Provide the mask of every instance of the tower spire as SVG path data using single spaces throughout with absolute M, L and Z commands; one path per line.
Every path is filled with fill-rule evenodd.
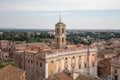
M 61 22 L 61 13 L 59 11 L 59 22 Z

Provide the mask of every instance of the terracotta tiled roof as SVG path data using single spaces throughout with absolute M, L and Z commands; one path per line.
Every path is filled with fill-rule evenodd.
M 110 59 L 106 59 L 102 60 L 99 62 L 98 63 L 98 67 L 105 67 L 110 66 Z
M 72 76 L 67 74 L 68 73 L 63 72 L 59 73 L 53 76 L 43 80 L 100 80 L 95 77 L 88 75 L 79 74 L 77 78 L 75 79 L 72 78 Z
M 92 76 L 88 75 L 79 74 L 79 76 L 74 80 L 100 80 Z
M 63 72 L 59 73 L 46 79 L 44 80 L 73 80 L 72 77 L 67 74 Z
M 10 65 L 9 65 L 5 67 L 0 69 L 0 80 L 20 80 L 21 74 L 22 76 L 25 72 L 22 70 L 18 68 L 14 67 Z

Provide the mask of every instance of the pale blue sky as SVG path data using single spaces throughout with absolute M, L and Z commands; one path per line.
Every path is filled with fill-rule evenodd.
M 62 20 L 66 25 L 68 30 L 69 29 L 120 29 L 120 0 L 0 0 L 0 28 L 24 28 L 43 29 L 54 29 L 54 25 L 58 22 L 59 16 L 58 12 L 61 11 L 61 14 Z

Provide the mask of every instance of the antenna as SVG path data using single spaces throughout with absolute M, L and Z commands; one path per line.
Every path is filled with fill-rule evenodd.
M 61 13 L 59 11 L 59 22 L 61 22 Z

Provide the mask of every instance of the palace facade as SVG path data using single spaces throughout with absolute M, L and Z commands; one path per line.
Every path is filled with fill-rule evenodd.
M 88 74 L 95 76 L 97 76 L 97 47 L 86 46 L 82 45 L 66 45 L 66 26 L 65 24 L 61 22 L 61 19 L 55 26 L 55 48 L 52 48 L 53 44 L 52 46 L 45 46 L 36 51 L 37 50 L 18 50 L 14 52 L 14 60 L 18 66 L 26 71 L 26 79 L 29 80 L 41 80 L 48 77 L 63 71 L 69 72 L 70 73 L 75 72 L 79 73 Z

